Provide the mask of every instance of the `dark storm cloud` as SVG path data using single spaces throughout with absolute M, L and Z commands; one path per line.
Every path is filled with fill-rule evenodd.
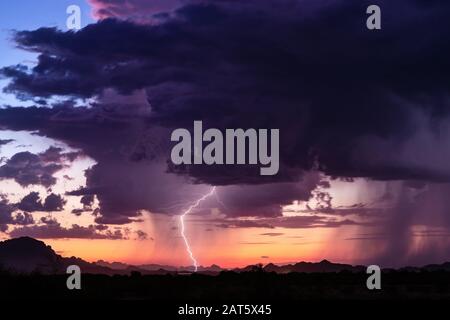
M 0 139 L 0 146 L 7 144 L 14 141 L 15 140 L 7 139 Z
M 96 160 L 97 164 L 86 172 L 87 180 L 87 187 L 66 194 L 80 196 L 83 206 L 90 203 L 95 194 L 102 209 L 97 219 L 101 223 L 115 223 L 122 224 L 131 222 L 135 217 L 139 216 L 142 209 L 155 209 L 161 206 L 161 200 L 165 205 L 172 196 L 168 191 L 176 186 L 181 179 L 173 178 L 164 173 L 166 169 L 165 161 L 155 166 L 148 159 L 154 159 L 155 150 L 159 150 L 164 148 L 149 146 L 146 150 L 146 156 L 150 158 L 137 162 L 131 158 L 133 154 L 142 149 L 142 128 L 148 107 L 134 104 L 130 106 L 104 105 L 96 104 L 92 108 L 74 107 L 65 105 L 57 108 L 9 108 L 0 110 L 0 123 L 7 124 L 9 128 L 16 130 L 31 130 L 36 131 L 41 135 L 48 136 L 65 142 L 71 146 L 83 150 L 84 154 Z M 153 129 L 149 129 L 145 132 L 151 137 L 151 143 L 157 145 L 162 139 Z M 173 197 L 184 192 L 185 188 L 178 188 Z M 179 198 L 188 201 L 189 192 Z M 164 182 L 166 178 L 173 181 L 166 187 Z M 160 184 L 152 183 L 159 180 Z
M 64 168 L 64 160 L 72 161 L 80 154 L 76 152 L 63 153 L 61 148 L 51 147 L 43 152 L 38 154 L 34 154 L 27 151 L 14 154 L 3 166 L 0 166 L 0 179 L 13 179 L 22 186 L 26 187 L 30 185 L 41 185 L 45 187 L 49 187 L 56 183 L 56 179 L 53 175 L 58 171 Z
M 268 218 L 260 218 L 253 220 L 234 220 L 230 219 L 220 220 L 221 223 L 214 225 L 219 228 L 285 228 L 289 229 L 293 228 L 295 229 L 310 228 L 334 228 L 351 225 L 358 226 L 362 226 L 367 224 L 367 222 L 360 222 L 349 219 L 338 219 L 331 217 L 315 215 L 306 215 L 304 216 L 278 217 Z M 265 233 L 261 235 L 275 236 L 284 234 L 282 233 Z
M 11 224 L 22 225 L 30 225 L 35 223 L 33 216 L 30 213 L 26 212 L 18 212 L 13 219 L 13 223 Z
M 64 208 L 65 203 L 66 205 L 66 200 L 59 195 L 53 194 L 48 195 L 45 199 L 43 206 L 44 211 L 52 212 L 53 211 L 62 211 Z
M 3 68 L 1 74 L 11 81 L 5 90 L 22 98 L 48 98 L 56 95 L 105 98 L 105 89 L 113 89 L 123 95 L 145 89 L 146 101 L 125 106 L 98 104 L 90 108 L 73 108 L 67 105 L 56 108 L 8 108 L 0 110 L 0 124 L 11 129 L 36 130 L 41 134 L 65 141 L 95 159 L 97 163 L 87 174 L 87 187 L 79 190 L 78 195 L 96 195 L 101 209 L 96 218 L 99 223 L 127 223 L 140 216 L 139 211 L 165 212 L 175 202 L 184 204 L 207 190 L 197 185 L 188 188 L 188 183 L 197 182 L 225 186 L 218 193 L 226 207 L 221 209 L 229 216 L 280 216 L 281 205 L 308 198 L 315 183 L 303 185 L 304 171 L 316 166 L 328 174 L 347 177 L 366 177 L 378 179 L 403 179 L 448 181 L 450 177 L 450 153 L 445 151 L 450 137 L 448 122 L 448 83 L 450 44 L 446 40 L 450 35 L 450 4 L 418 1 L 380 1 L 383 12 L 383 30 L 374 32 L 368 31 L 365 26 L 367 3 L 355 0 L 330 2 L 269 0 L 240 2 L 224 0 L 183 6 L 154 25 L 107 19 L 74 32 L 64 32 L 51 28 L 16 32 L 15 39 L 19 47 L 39 53 L 38 64 L 32 68 L 19 65 Z M 173 172 L 190 176 L 195 180 L 167 175 L 167 131 L 155 129 L 158 124 L 168 129 L 192 126 L 192 121 L 201 119 L 206 127 L 229 128 L 280 128 L 280 175 L 269 180 L 254 175 L 251 169 L 207 167 L 168 168 Z M 284 225 L 317 225 L 317 221 L 290 221 Z M 229 184 L 245 184 L 246 192 L 238 192 Z M 145 3 L 134 0 L 135 7 Z M 104 16 L 116 16 L 105 11 Z
M 134 233 L 136 233 L 137 239 L 138 240 L 147 240 L 148 236 L 149 235 L 145 232 L 141 230 L 138 230 Z
M 13 220 L 9 221 L 8 224 L 21 225 L 8 232 L 8 236 L 15 237 L 28 236 L 43 239 L 77 238 L 80 239 L 109 239 L 113 240 L 124 239 L 128 239 L 119 228 L 111 232 L 107 226 L 99 225 L 90 225 L 85 227 L 74 224 L 70 227 L 67 228 L 62 226 L 56 219 L 50 216 L 43 217 L 39 220 L 40 224 L 36 224 L 31 214 L 24 212 L 16 215 Z M 144 239 L 144 233 L 140 232 L 139 239 Z
M 364 218 L 376 218 L 380 219 L 386 216 L 386 211 L 382 208 L 372 207 L 368 205 L 359 203 L 354 205 L 346 206 L 340 206 L 334 207 L 330 206 L 324 210 L 324 209 L 320 207 L 312 208 L 307 205 L 305 206 L 308 208 L 299 210 L 286 208 L 284 210 L 285 213 L 306 214 L 316 213 L 321 214 L 326 214 L 332 216 L 356 216 Z
M 17 210 L 16 205 L 9 203 L 8 199 L 4 196 L 0 194 L 0 232 L 4 232 L 8 229 L 8 225 L 29 225 L 34 223 L 33 217 L 30 213 L 26 212 L 19 212 L 14 215 L 13 216 L 13 212 Z
M 267 219 L 266 222 L 271 224 L 276 227 L 287 228 L 334 228 L 342 226 L 353 225 L 364 225 L 364 223 L 357 222 L 348 218 L 343 220 L 330 217 L 321 216 L 315 215 L 310 216 L 298 216 L 275 218 L 271 219 Z
M 54 223 L 52 224 L 26 226 L 15 228 L 7 234 L 12 237 L 18 237 L 27 236 L 42 239 L 76 238 L 81 239 L 102 239 L 119 240 L 124 238 L 121 230 L 107 231 L 104 233 L 99 233 L 93 224 L 85 227 L 74 224 L 69 228 L 62 227 L 59 223 Z
M 408 162 L 406 158 L 384 155 L 407 142 L 417 127 L 417 117 L 424 118 L 428 128 L 440 122 L 438 116 L 447 116 L 449 91 L 446 81 L 450 68 L 447 57 L 450 52 L 450 46 L 445 39 L 450 35 L 449 4 L 432 2 L 426 6 L 420 1 L 380 1 L 383 11 L 383 31 L 371 32 L 365 28 L 365 3 L 360 1 L 337 1 L 320 5 L 310 1 L 266 1 L 240 2 L 222 1 L 188 4 L 178 9 L 171 17 L 156 25 L 146 25 L 106 19 L 76 32 L 63 32 L 50 28 L 17 32 L 15 39 L 20 47 L 40 53 L 39 63 L 31 70 L 19 65 L 4 68 L 1 73 L 12 81 L 5 90 L 16 94 L 49 97 L 56 94 L 89 97 L 100 93 L 106 88 L 113 88 L 122 93 L 130 93 L 136 89 L 146 89 L 152 108 L 152 117 L 167 126 L 191 126 L 193 120 L 201 119 L 209 127 L 274 127 L 282 129 L 281 156 L 284 167 L 310 168 L 317 159 L 322 169 L 329 174 L 348 177 L 365 176 L 382 179 L 417 179 L 450 180 L 450 168 L 435 167 L 425 162 Z M 228 175 L 220 170 L 205 170 L 194 167 L 188 172 L 202 181 L 217 184 Z
M 274 226 L 265 223 L 261 223 L 257 221 L 245 220 L 234 220 L 236 221 L 230 220 L 232 221 L 228 220 L 226 221 L 216 225 L 216 227 L 221 228 L 274 228 Z
M 8 224 L 12 223 L 13 219 L 11 214 L 16 209 L 10 204 L 9 204 L 8 200 L 4 195 L 0 194 L 0 232 L 5 232 L 8 228 Z
M 81 197 L 80 202 L 85 207 L 91 207 L 94 201 L 94 195 L 85 195 Z
M 81 196 L 80 203 L 84 206 L 81 208 L 76 208 L 71 211 L 71 213 L 75 214 L 76 216 L 80 216 L 83 212 L 92 211 L 92 206 L 94 202 L 95 198 L 95 194 L 85 194 L 80 190 L 76 190 L 74 191 L 69 192 L 66 194 L 72 195 L 76 195 L 80 192 L 85 195 Z
M 107 212 L 103 211 L 101 215 L 96 218 L 95 217 L 95 222 L 99 224 L 113 224 L 122 225 L 127 224 L 133 222 L 138 222 L 142 220 L 134 218 L 135 217 L 140 216 L 140 212 L 138 210 L 134 210 L 132 211 L 120 211 L 120 215 L 106 211 Z
M 216 205 L 223 212 L 229 216 L 263 216 L 268 217 L 281 216 L 282 212 L 282 206 L 291 204 L 293 200 L 303 201 L 308 200 L 312 192 L 320 182 L 320 176 L 316 173 L 307 173 L 296 179 L 298 182 L 282 182 L 269 184 L 224 186 L 216 188 L 216 192 L 218 200 Z
M 70 152 L 64 153 L 64 150 L 61 148 L 51 146 L 53 147 L 50 147 L 45 151 L 39 154 L 40 160 L 47 163 L 56 162 L 62 162 L 66 160 L 72 162 L 78 157 L 82 154 L 79 152 Z
M 57 220 L 53 217 L 49 216 L 43 216 L 45 217 L 41 217 L 40 221 L 42 224 L 49 225 L 57 225 L 59 224 Z
M 40 196 L 38 192 L 30 192 L 29 194 L 22 198 L 20 202 L 17 205 L 18 209 L 30 212 L 39 211 L 41 211 L 43 208 Z
M 82 209 L 74 209 L 70 212 L 77 216 L 79 216 L 84 212 L 86 211 Z
M 52 193 L 45 198 L 43 203 L 38 192 L 31 192 L 23 198 L 22 198 L 20 202 L 16 205 L 18 209 L 23 210 L 28 212 L 45 211 L 49 212 L 58 211 L 62 211 L 66 202 L 64 198 L 58 195 Z
M 56 183 L 56 178 L 53 177 L 53 174 L 62 169 L 62 165 L 54 163 L 43 163 L 38 156 L 29 152 L 21 152 L 14 155 L 9 159 L 8 159 L 4 165 L 0 167 L 0 179 L 13 179 L 22 186 L 35 185 L 41 185 L 48 187 Z

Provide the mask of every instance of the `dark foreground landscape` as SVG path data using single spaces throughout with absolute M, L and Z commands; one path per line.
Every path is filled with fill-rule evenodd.
M 375 300 L 396 301 L 408 299 L 450 300 L 450 263 L 424 266 L 420 268 L 384 269 L 381 276 L 381 290 L 368 290 L 366 286 L 367 275 L 365 267 L 331 263 L 325 260 L 318 263 L 301 262 L 296 264 L 278 266 L 271 264 L 250 266 L 240 269 L 224 270 L 217 266 L 203 267 L 201 272 L 195 274 L 188 272 L 189 268 L 181 270 L 154 265 L 138 266 L 129 266 L 121 264 L 109 264 L 105 262 L 90 263 L 78 258 L 62 258 L 43 242 L 30 238 L 19 238 L 0 242 L 0 298 L 6 299 L 100 299 L 143 300 L 193 302 L 210 302 L 215 303 L 233 301 L 243 302 L 247 301 L 268 302 L 302 300 L 310 301 L 327 300 Z M 66 281 L 69 276 L 66 272 L 67 266 L 77 264 L 82 271 L 81 280 L 81 290 L 69 290 L 66 285 Z
M 365 285 L 366 277 L 364 273 L 341 272 L 337 273 L 299 273 L 281 274 L 261 272 L 223 272 L 216 276 L 196 274 L 192 275 L 118 275 L 112 276 L 87 274 L 82 276 L 82 290 L 68 290 L 66 286 L 66 275 L 0 275 L 1 290 L 0 297 L 10 299 L 148 299 L 153 300 L 202 302 L 251 301 L 266 302 L 300 300 L 339 300 L 343 299 L 358 300 L 450 299 L 450 272 L 442 271 L 424 272 L 392 272 L 382 275 L 382 289 L 369 291 Z

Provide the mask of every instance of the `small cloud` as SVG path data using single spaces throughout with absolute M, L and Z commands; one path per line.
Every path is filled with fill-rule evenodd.
M 147 233 L 141 230 L 138 230 L 135 232 L 137 236 L 137 239 L 135 240 L 144 240 L 148 239 L 148 237 Z M 153 238 L 149 238 L 152 240 L 153 240 Z
M 263 233 L 259 235 L 274 237 L 284 235 L 284 233 L 268 232 L 270 233 Z

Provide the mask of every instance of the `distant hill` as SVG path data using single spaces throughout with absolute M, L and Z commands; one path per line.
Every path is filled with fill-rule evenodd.
M 116 274 L 130 274 L 133 272 L 138 272 L 142 274 L 166 274 L 189 273 L 193 271 L 193 266 L 178 267 L 155 264 L 148 264 L 135 266 L 119 262 L 108 262 L 101 260 L 94 263 L 88 262 L 76 257 L 63 257 L 57 254 L 52 248 L 41 241 L 28 237 L 21 237 L 0 242 L 0 270 L 15 273 L 31 273 L 35 272 L 45 274 L 55 274 L 66 273 L 66 270 L 69 265 L 78 265 L 84 273 L 113 275 Z M 243 268 L 237 268 L 230 270 L 224 269 L 217 265 L 212 265 L 208 267 L 199 266 L 198 272 L 203 274 L 216 275 L 223 271 L 246 272 L 254 271 L 273 272 L 281 274 L 292 273 L 335 273 L 343 271 L 356 272 L 365 272 L 366 266 L 354 266 L 346 264 L 333 263 L 327 260 L 316 263 L 310 262 L 301 262 L 293 264 L 281 265 L 270 263 L 266 265 L 250 265 Z M 437 271 L 441 270 L 450 271 L 450 261 L 442 264 L 431 264 L 420 268 L 416 267 L 405 267 L 398 270 L 402 271 L 416 272 L 423 271 Z M 385 269 L 386 273 L 393 269 Z
M 433 264 L 427 265 L 422 268 L 423 269 L 427 271 L 450 271 L 450 262 L 446 262 L 442 264 Z
M 114 270 L 127 270 L 134 269 L 138 271 L 149 272 L 156 272 L 161 270 L 171 272 L 192 272 L 195 268 L 192 266 L 181 266 L 179 267 L 167 265 L 153 264 L 134 265 L 130 265 L 119 262 L 107 262 L 103 260 L 98 260 L 95 264 L 113 269 Z M 203 267 L 205 266 L 199 266 L 198 269 L 199 272 L 220 272 L 226 270 L 219 266 L 212 264 L 214 265 Z
M 31 273 L 35 272 L 43 274 L 51 274 L 66 273 L 67 266 L 75 264 L 79 266 L 85 273 L 97 273 L 112 274 L 113 270 L 87 262 L 79 258 L 73 257 L 65 258 L 57 254 L 52 248 L 41 241 L 28 237 L 21 237 L 0 242 L 0 269 L 14 273 Z
M 20 237 L 22 238 L 13 239 L 0 242 L 0 266 L 4 269 L 21 273 L 41 272 L 42 273 L 59 273 L 64 267 L 64 263 L 62 257 L 56 254 L 52 248 L 41 241 L 27 237 Z
M 295 264 L 291 264 L 280 266 L 271 263 L 262 268 L 265 270 L 263 271 L 280 273 L 299 272 L 305 273 L 338 272 L 344 271 L 357 272 L 362 272 L 366 270 L 366 266 L 354 266 L 346 264 L 333 263 L 327 260 L 323 260 L 318 263 L 304 262 L 300 262 Z

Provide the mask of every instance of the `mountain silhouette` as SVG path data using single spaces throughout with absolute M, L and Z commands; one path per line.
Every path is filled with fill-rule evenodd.
M 179 273 L 192 272 L 193 266 L 179 267 L 155 264 L 147 264 L 135 266 L 119 262 L 114 262 L 110 263 L 102 260 L 92 263 L 76 257 L 63 257 L 59 255 L 48 245 L 41 241 L 28 237 L 21 237 L 0 242 L 0 271 L 5 271 L 11 273 L 25 273 L 58 274 L 66 273 L 68 265 L 78 265 L 84 273 L 112 275 L 117 274 L 127 274 L 138 273 L 146 275 L 155 274 L 175 274 Z M 347 264 L 333 263 L 327 260 L 323 260 L 317 263 L 313 262 L 301 262 L 293 264 L 281 265 L 270 263 L 266 265 L 249 265 L 245 267 L 232 269 L 233 270 L 224 269 L 217 265 L 212 265 L 208 267 L 199 266 L 198 273 L 212 275 L 216 275 L 224 271 L 233 271 L 238 273 L 259 271 L 262 272 L 274 272 L 279 274 L 296 273 L 338 273 L 343 271 L 354 272 L 365 272 L 366 267 L 361 265 L 355 266 Z M 421 267 L 408 267 L 400 268 L 399 271 L 415 272 L 426 271 L 450 271 L 450 261 L 442 264 L 432 264 Z M 383 269 L 387 272 L 394 269 Z
M 310 273 L 335 272 L 347 271 L 354 272 L 361 272 L 366 270 L 366 266 L 354 266 L 346 264 L 333 263 L 327 260 L 323 260 L 319 263 L 305 262 L 300 262 L 295 264 L 291 264 L 280 266 L 270 263 L 264 267 L 264 271 L 270 272 L 283 273 L 295 272 Z
M 0 242 L 0 269 L 6 271 L 14 273 L 30 273 L 53 274 L 66 273 L 66 270 L 69 265 L 78 265 L 85 273 L 101 273 L 110 274 L 114 273 L 111 269 L 96 265 L 75 257 L 65 258 L 59 255 L 48 245 L 41 241 L 28 237 L 21 237 Z
M 22 237 L 1 242 L 0 243 L 0 266 L 5 270 L 21 273 L 41 272 L 42 273 L 58 273 L 63 267 L 63 261 L 62 257 L 56 254 L 54 250 L 43 242 L 29 237 Z

